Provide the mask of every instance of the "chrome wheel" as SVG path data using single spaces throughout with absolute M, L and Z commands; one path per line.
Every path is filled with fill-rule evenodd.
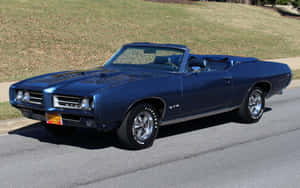
M 261 93 L 257 91 L 254 90 L 249 97 L 248 107 L 250 114 L 253 117 L 251 118 L 255 118 L 255 119 L 260 117 L 262 113 L 263 107 L 263 97 Z
M 150 138 L 153 133 L 154 124 L 154 120 L 150 112 L 145 111 L 141 111 L 143 112 L 138 113 L 134 119 L 132 129 L 132 133 L 135 140 L 137 142 L 140 144 L 144 144 L 146 140 Z

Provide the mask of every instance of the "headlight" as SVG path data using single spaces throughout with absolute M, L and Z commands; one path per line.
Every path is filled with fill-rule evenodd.
M 91 107 L 90 106 L 90 102 L 88 98 L 84 98 L 81 103 L 81 109 L 85 110 L 89 110 Z
M 25 92 L 24 94 L 23 101 L 28 102 L 30 101 L 30 96 L 29 92 Z
M 23 91 L 19 90 L 17 93 L 16 100 L 20 101 L 21 100 L 23 99 Z

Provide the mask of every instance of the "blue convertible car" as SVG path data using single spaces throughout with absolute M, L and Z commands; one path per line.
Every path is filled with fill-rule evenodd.
M 15 107 L 21 110 L 25 117 L 43 121 L 46 128 L 52 132 L 58 134 L 68 131 L 73 127 L 83 127 L 115 131 L 121 143 L 132 148 L 138 149 L 151 146 L 158 133 L 159 126 L 167 125 L 225 112 L 233 111 L 240 120 L 250 123 L 258 121 L 263 115 L 265 102 L 265 98 L 281 93 L 283 89 L 287 87 L 292 78 L 291 70 L 287 65 L 280 63 L 261 61 L 255 58 L 250 58 L 220 55 L 199 55 L 191 54 L 186 46 L 170 44 L 136 43 L 131 43 L 123 46 L 104 66 L 89 70 L 79 71 L 67 71 L 47 74 L 27 79 L 14 84 L 10 88 L 10 103 Z

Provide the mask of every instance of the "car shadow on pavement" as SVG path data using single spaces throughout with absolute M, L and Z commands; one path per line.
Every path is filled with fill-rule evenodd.
M 118 144 L 116 137 L 113 132 L 104 133 L 90 129 L 78 128 L 74 134 L 66 136 L 54 136 L 45 129 L 41 123 L 37 123 L 26 127 L 22 128 L 9 132 L 9 134 L 22 136 L 39 140 L 41 142 L 42 142 L 60 145 L 66 145 L 88 149 L 101 149 L 110 147 L 114 147 L 122 149 L 126 149 Z M 233 113 L 224 113 L 222 114 L 208 117 L 186 122 L 161 127 L 158 135 L 157 139 L 162 139 L 166 137 L 174 136 L 182 134 L 207 128 L 226 124 L 232 122 L 237 122 L 235 118 Z M 271 111 L 271 108 L 266 108 L 265 112 Z
M 73 134 L 61 136 L 55 136 L 48 131 L 47 130 L 43 125 L 42 123 L 36 123 L 23 128 L 8 132 L 11 134 L 18 135 L 39 140 L 40 142 L 44 142 L 59 145 L 66 145 L 83 148 L 88 149 L 100 149 L 109 147 L 114 146 L 118 147 L 118 146 L 115 139 L 114 138 L 113 133 L 104 133 L 91 129 L 78 128 Z

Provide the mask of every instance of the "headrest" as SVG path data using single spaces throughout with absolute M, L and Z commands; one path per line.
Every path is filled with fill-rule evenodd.
M 172 60 L 171 59 L 169 56 L 156 56 L 154 62 L 154 64 L 163 64 L 168 62 Z
M 190 68 L 192 66 L 200 66 L 201 68 L 205 68 L 206 66 L 207 61 L 205 59 L 203 60 L 202 58 L 194 57 L 196 56 L 191 56 L 189 59 L 189 64 Z

